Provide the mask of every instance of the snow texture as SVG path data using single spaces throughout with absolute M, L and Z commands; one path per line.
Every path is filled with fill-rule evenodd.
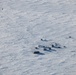
M 0 0 L 0 75 L 76 75 L 76 0 Z M 37 53 L 38 52 L 40 53 Z

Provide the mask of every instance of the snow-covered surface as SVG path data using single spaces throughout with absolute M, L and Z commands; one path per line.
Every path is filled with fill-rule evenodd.
M 0 75 L 76 75 L 76 0 L 0 0 Z M 57 51 L 43 51 L 43 49 L 39 49 L 37 50 L 41 52 L 45 54 L 44 55 L 34 54 L 32 53 L 36 50 L 35 47 L 39 45 L 51 46 L 52 42 L 54 42 L 58 43 L 62 46 L 66 46 L 66 48 L 60 48 L 62 49 L 56 48 L 54 49 Z M 39 40 L 41 39 L 44 39 L 44 41 Z

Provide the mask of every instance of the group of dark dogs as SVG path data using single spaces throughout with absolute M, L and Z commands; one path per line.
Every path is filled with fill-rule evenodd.
M 39 45 L 36 47 L 35 48 L 36 51 L 32 52 L 35 54 L 45 55 L 43 54 L 45 53 L 41 53 L 39 49 L 42 49 L 44 51 L 50 51 L 48 52 L 56 51 L 55 48 L 56 48 L 60 49 L 64 47 L 65 48 L 67 46 L 63 46 L 63 47 L 58 43 L 53 42 L 50 46 L 40 45 Z M 48 41 L 46 40 L 40 39 L 42 40 L 40 41 Z

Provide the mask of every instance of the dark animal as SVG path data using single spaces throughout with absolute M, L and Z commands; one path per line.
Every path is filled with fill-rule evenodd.
M 41 41 L 48 41 L 45 39 L 41 39 Z
M 69 38 L 72 38 L 70 35 Z
M 46 47 L 42 45 L 38 45 L 39 48 L 44 48 Z
M 51 49 L 51 47 L 46 47 L 45 46 L 44 51 L 50 51 Z
M 34 51 L 34 54 L 42 55 L 46 55 L 45 54 L 38 51 Z
M 56 43 L 55 43 L 51 45 L 53 46 L 51 47 L 56 48 L 61 48 L 60 44 Z
M 35 49 L 40 49 L 37 47 L 35 47 Z
M 38 51 L 34 51 L 34 54 L 40 54 L 40 52 Z

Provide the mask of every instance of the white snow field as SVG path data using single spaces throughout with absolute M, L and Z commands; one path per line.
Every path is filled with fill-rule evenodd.
M 76 75 L 76 0 L 0 0 L 0 75 Z M 44 46 L 52 48 L 49 50 L 43 49 L 46 47 Z M 38 51 L 41 53 L 36 54 L 35 55 L 34 51 Z M 53 45 L 56 43 L 57 43 L 57 45 Z

